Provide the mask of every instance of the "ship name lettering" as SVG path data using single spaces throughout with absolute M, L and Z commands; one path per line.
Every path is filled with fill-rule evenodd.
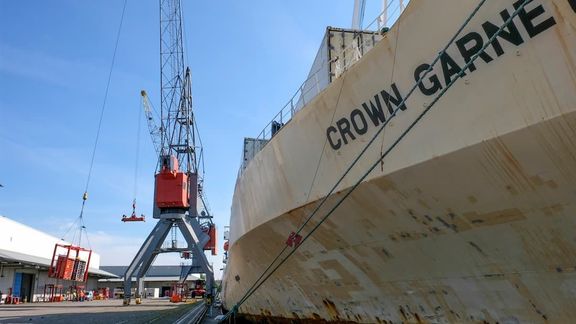
M 461 73 L 464 75 L 475 72 L 481 64 L 477 66 L 478 61 L 469 65 L 466 72 L 462 72 L 462 67 L 470 62 L 473 56 L 477 54 L 481 61 L 487 64 L 505 54 L 504 42 L 519 47 L 526 41 L 518 27 L 523 25 L 523 31 L 529 38 L 533 38 L 556 24 L 554 17 L 548 14 L 542 4 L 534 0 L 518 12 L 518 16 L 505 28 L 504 28 L 484 51 L 480 52 L 485 43 L 491 39 L 497 32 L 502 24 L 511 17 L 511 13 L 519 8 L 525 0 L 519 0 L 513 4 L 513 8 L 502 9 L 499 14 L 501 22 L 495 23 L 487 20 L 481 24 L 481 32 L 471 31 L 457 39 L 452 47 L 440 54 L 439 67 L 435 67 L 418 85 L 420 92 L 427 96 L 435 95 Z M 395 83 L 390 86 L 392 92 L 383 90 L 352 110 L 349 115 L 341 118 L 326 129 L 327 140 L 333 150 L 338 150 L 368 132 L 371 126 L 377 127 L 398 114 L 393 112 L 398 108 L 402 111 L 406 110 L 404 99 Z M 430 67 L 426 62 L 416 67 L 412 75 L 417 82 Z M 570 5 L 574 8 L 575 0 L 569 0 Z
M 501 23 L 497 24 L 487 21 L 481 24 L 485 39 L 480 33 L 472 31 L 464 35 L 455 41 L 455 45 L 465 65 L 469 63 L 472 57 L 478 53 L 487 41 L 495 35 L 502 24 L 510 18 L 511 14 L 507 8 L 500 12 Z M 440 75 L 432 73 L 426 76 L 418 86 L 420 91 L 427 96 L 431 96 L 435 94 L 454 79 L 454 77 L 460 73 L 462 69 L 455 59 L 447 51 L 440 54 L 440 62 L 441 70 Z M 543 17 L 546 12 L 544 8 L 541 4 L 536 5 L 531 4 L 519 11 L 518 17 L 528 36 L 532 38 L 543 32 L 556 24 L 556 22 L 553 16 Z M 501 42 L 505 41 L 516 46 L 522 45 L 525 41 L 513 20 L 509 25 L 500 32 L 487 49 L 479 54 L 479 58 L 485 63 L 490 63 L 496 58 L 506 54 Z M 431 66 L 425 63 L 418 66 L 414 72 L 414 78 L 417 82 L 427 69 Z M 477 66 L 473 63 L 468 66 L 468 72 L 471 73 L 477 70 Z M 523 0 L 520 0 L 513 4 L 515 10 L 520 7 Z M 491 48 L 494 54 L 486 52 Z M 463 76 L 467 75 L 463 71 Z
M 351 141 L 356 140 L 357 136 L 366 134 L 371 126 L 377 127 L 386 121 L 387 116 L 390 117 L 398 108 L 403 111 L 407 109 L 399 90 L 394 82 L 390 87 L 393 93 L 383 90 L 373 96 L 373 98 L 361 104 L 361 108 L 353 109 L 348 117 L 343 117 L 336 121 L 335 125 L 328 127 L 326 133 L 328 141 L 333 150 L 337 150 Z M 383 105 L 387 106 L 385 111 Z

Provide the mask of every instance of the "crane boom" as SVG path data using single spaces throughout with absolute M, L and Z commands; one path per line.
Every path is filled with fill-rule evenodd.
M 161 144 L 162 139 L 161 135 L 162 131 L 162 127 L 156 124 L 155 119 L 152 112 L 152 106 L 145 90 L 142 90 L 141 93 L 142 101 L 142 105 L 145 115 L 147 122 L 148 127 L 155 150 L 158 156 L 162 155 L 161 154 L 162 142 Z

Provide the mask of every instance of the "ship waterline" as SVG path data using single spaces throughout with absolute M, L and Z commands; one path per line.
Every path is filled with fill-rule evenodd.
M 533 0 L 514 20 L 505 37 L 498 37 L 466 73 L 396 146 L 345 201 L 238 310 L 250 318 L 259 316 L 372 323 L 389 321 L 426 322 L 567 322 L 576 321 L 576 73 L 576 16 L 570 0 Z M 224 307 L 233 307 L 284 246 L 289 233 L 299 227 L 376 132 L 413 85 L 423 65 L 429 64 L 476 6 L 477 1 L 412 1 L 394 26 L 371 51 L 294 116 L 250 162 L 238 179 L 232 207 L 230 252 L 223 285 Z M 421 86 L 399 111 L 304 230 L 305 235 L 416 118 L 467 61 L 467 56 L 490 38 L 491 25 L 500 26 L 519 1 L 486 2 Z

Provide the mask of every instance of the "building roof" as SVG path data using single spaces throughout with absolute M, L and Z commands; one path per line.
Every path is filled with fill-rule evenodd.
M 181 279 L 177 276 L 164 276 L 162 277 L 146 277 L 144 278 L 144 282 L 177 282 Z M 125 280 L 122 278 L 101 278 L 103 279 L 98 279 L 99 282 L 122 282 Z M 189 275 L 186 281 L 190 282 L 191 281 L 195 281 L 199 279 L 198 277 L 193 275 Z M 136 277 L 132 277 L 132 282 L 136 281 Z
M 56 244 L 71 244 L 39 230 L 0 215 L 0 262 L 5 263 L 34 267 L 40 269 L 47 269 L 50 265 Z M 91 255 L 90 264 L 88 271 L 90 275 L 105 278 L 115 278 L 115 274 L 100 269 L 100 257 L 94 250 Z
M 50 265 L 51 260 L 49 259 L 8 250 L 0 249 L 0 261 L 25 265 L 27 265 L 41 269 L 47 270 Z M 93 268 L 89 268 L 88 273 L 93 276 L 105 278 L 117 278 L 117 275 L 100 269 Z
M 178 281 L 181 275 L 185 272 L 187 273 L 190 266 L 184 265 L 181 266 L 177 265 L 152 265 L 149 269 L 145 277 L 144 281 Z M 105 271 L 113 274 L 122 279 L 102 280 L 105 281 L 117 281 L 122 280 L 128 266 L 101 266 L 100 268 Z M 193 275 L 189 275 L 186 280 L 196 280 L 200 277 Z M 135 280 L 134 276 L 131 280 Z

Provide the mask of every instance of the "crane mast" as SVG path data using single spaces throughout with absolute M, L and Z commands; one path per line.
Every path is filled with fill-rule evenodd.
M 195 149 L 195 134 L 192 104 L 190 68 L 185 69 L 184 58 L 181 2 L 177 0 L 160 0 L 160 68 L 161 90 L 161 125 L 165 131 L 161 133 L 161 155 L 172 155 L 176 156 L 181 167 L 188 172 L 197 172 L 197 165 Z
M 159 220 L 145 241 L 127 269 L 124 278 L 124 305 L 130 304 L 132 293 L 132 277 L 136 277 L 137 285 L 135 303 L 139 304 L 144 291 L 144 277 L 150 266 L 159 253 L 176 252 L 192 257 L 192 263 L 187 269 L 183 269 L 180 279 L 181 283 L 192 273 L 204 273 L 206 277 L 206 290 L 208 295 L 213 295 L 213 270 L 203 251 L 210 249 L 215 256 L 215 228 L 203 199 L 200 195 L 202 179 L 199 174 L 200 165 L 197 154 L 201 156 L 202 148 L 196 145 L 197 133 L 193 111 L 191 85 L 191 73 L 189 68 L 185 68 L 184 60 L 181 0 L 160 0 L 160 77 L 161 81 L 160 118 L 159 125 L 155 122 L 151 104 L 145 91 L 141 92 L 143 105 L 153 143 L 158 156 L 158 161 L 155 177 L 153 218 Z M 167 248 L 162 246 L 170 231 L 178 228 L 187 243 L 187 247 L 179 247 L 174 244 Z M 199 214 L 197 204 L 199 200 L 204 206 L 203 212 Z

